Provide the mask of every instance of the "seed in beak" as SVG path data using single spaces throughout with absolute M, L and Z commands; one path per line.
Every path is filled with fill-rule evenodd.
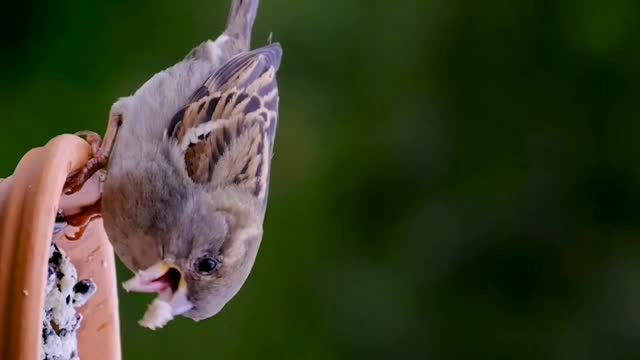
M 172 265 L 163 263 L 159 263 L 145 270 L 140 271 L 131 279 L 123 283 L 123 287 L 128 291 L 147 293 L 163 293 L 166 295 L 172 295 L 180 288 L 180 284 L 182 280 L 182 275 L 178 268 Z

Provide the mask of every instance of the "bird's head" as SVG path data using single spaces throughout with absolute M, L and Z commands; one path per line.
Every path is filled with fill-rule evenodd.
M 262 236 L 262 214 L 256 210 L 255 199 L 233 189 L 220 189 L 206 196 L 195 197 L 186 200 L 178 222 L 180 231 L 168 233 L 159 240 L 163 244 L 161 259 L 149 267 L 138 271 L 135 276 L 124 284 L 126 290 L 135 292 L 158 293 L 157 301 L 163 304 L 166 314 L 156 315 L 157 309 L 150 309 L 141 324 L 151 328 L 160 327 L 173 317 L 181 315 L 197 321 L 214 316 L 235 296 L 246 280 L 254 263 Z

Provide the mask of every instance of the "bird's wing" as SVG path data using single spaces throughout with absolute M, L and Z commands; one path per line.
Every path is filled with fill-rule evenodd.
M 166 132 L 167 138 L 173 140 L 184 152 L 184 163 L 188 174 L 194 182 L 216 186 L 234 184 L 246 189 L 264 202 L 266 197 L 272 151 L 277 123 L 279 98 L 276 77 L 282 54 L 280 45 L 275 43 L 265 47 L 237 55 L 222 66 L 194 93 L 189 104 L 175 114 Z

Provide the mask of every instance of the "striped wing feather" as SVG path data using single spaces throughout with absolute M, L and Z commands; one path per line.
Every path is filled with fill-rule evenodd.
M 176 142 L 184 152 L 185 169 L 194 182 L 216 186 L 234 184 L 246 189 L 262 200 L 266 199 L 270 165 L 277 121 L 279 100 L 276 76 L 281 56 L 280 44 L 274 44 L 237 55 L 217 70 L 194 94 L 189 104 L 175 115 L 165 134 Z

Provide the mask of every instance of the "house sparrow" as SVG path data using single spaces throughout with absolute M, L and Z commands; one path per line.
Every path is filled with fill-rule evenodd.
M 106 165 L 107 173 L 103 186 L 102 213 L 105 229 L 117 255 L 127 267 L 137 274 L 123 285 L 128 291 L 158 293 L 140 324 L 151 329 L 162 327 L 175 316 L 181 315 L 197 321 L 214 316 L 237 293 L 249 275 L 260 245 L 268 193 L 270 167 L 277 121 L 279 98 L 276 77 L 282 54 L 280 45 L 275 43 L 250 51 L 250 38 L 259 0 L 233 0 L 226 29 L 215 41 L 207 41 L 191 51 L 184 60 L 152 77 L 133 95 L 119 100 L 112 107 L 107 132 L 103 141 L 96 135 L 87 136 L 95 154 L 83 170 L 68 179 L 64 192 L 73 193 L 96 171 Z

